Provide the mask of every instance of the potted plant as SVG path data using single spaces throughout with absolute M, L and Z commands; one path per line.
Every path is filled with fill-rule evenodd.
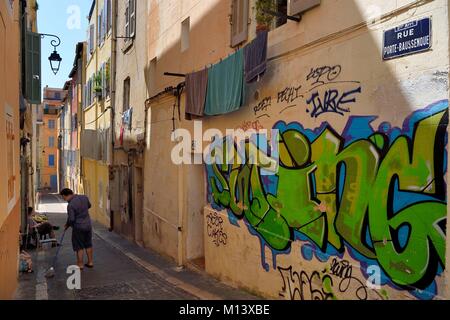
M 269 30 L 273 22 L 274 16 L 266 12 L 269 11 L 276 11 L 276 7 L 275 2 L 274 0 L 257 0 L 256 3 L 256 20 L 257 24 L 256 31 L 258 32 L 266 30 Z
M 102 77 L 100 73 L 97 73 L 94 77 L 94 88 L 93 88 L 95 96 L 100 99 L 102 98 L 102 90 L 103 92 L 102 83 Z

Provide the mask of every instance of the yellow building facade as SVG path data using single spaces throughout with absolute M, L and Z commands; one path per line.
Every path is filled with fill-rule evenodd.
M 81 149 L 82 165 L 82 177 L 84 192 L 90 199 L 92 205 L 91 214 L 93 218 L 106 226 L 110 225 L 109 179 L 111 119 L 111 78 L 110 74 L 111 66 L 112 22 L 112 6 L 111 1 L 93 1 L 89 17 L 88 42 L 87 40 L 86 76 L 84 90 L 84 105 L 82 115 Z
M 39 141 L 38 155 L 39 159 L 38 165 L 39 189 L 44 192 L 58 192 L 58 146 L 60 133 L 59 132 L 58 115 L 63 105 L 63 102 L 67 94 L 67 91 L 61 89 L 45 87 L 44 89 L 43 110 L 43 122 L 40 126 L 39 131 L 40 136 Z
M 19 122 L 19 98 L 20 68 L 18 56 L 20 55 L 19 42 L 19 1 L 7 1 L 0 1 L 0 144 L 2 151 L 0 157 L 0 239 L 1 246 L 0 251 L 0 299 L 11 299 L 17 285 L 19 240 L 20 212 L 20 186 L 19 141 L 20 137 Z

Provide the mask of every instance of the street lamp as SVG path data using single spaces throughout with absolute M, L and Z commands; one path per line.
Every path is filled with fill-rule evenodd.
M 41 38 L 43 38 L 46 36 L 53 37 L 57 39 L 56 41 L 55 39 L 51 41 L 51 44 L 54 48 L 54 50 L 51 54 L 48 59 L 49 59 L 50 65 L 52 70 L 55 75 L 58 73 L 62 59 L 60 55 L 58 53 L 56 49 L 61 43 L 61 41 L 59 37 L 55 35 L 49 34 L 40 34 Z
M 49 59 L 51 67 L 52 70 L 55 75 L 58 73 L 62 59 L 55 49 L 55 51 L 50 55 Z

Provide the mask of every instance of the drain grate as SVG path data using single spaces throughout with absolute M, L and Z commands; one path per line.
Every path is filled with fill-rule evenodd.
M 97 287 L 93 287 L 83 288 L 82 290 L 76 291 L 76 297 L 83 300 L 96 299 L 102 299 L 120 296 L 122 297 L 132 295 L 136 295 L 137 293 L 131 286 L 126 283 L 118 283 L 115 284 Z

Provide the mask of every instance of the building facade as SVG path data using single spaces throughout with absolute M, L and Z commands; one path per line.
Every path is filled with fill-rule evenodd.
M 446 264 L 448 238 L 445 233 L 448 213 L 446 194 L 449 57 L 449 24 L 448 1 L 369 1 L 365 0 L 313 1 L 276 1 L 276 10 L 296 19 L 266 17 L 261 10 L 267 1 L 248 0 L 180 1 L 149 1 L 147 22 L 148 90 L 144 182 L 143 244 L 171 257 L 183 265 L 200 261 L 206 272 L 225 282 L 269 298 L 284 299 L 437 299 L 450 297 Z M 214 117 L 203 116 L 201 123 L 184 120 L 183 78 L 163 75 L 167 72 L 183 75 L 214 65 L 248 45 L 264 29 L 268 30 L 267 71 L 256 82 L 246 85 L 245 101 L 238 111 Z M 222 165 L 216 160 L 207 165 L 186 163 L 198 156 L 218 131 L 225 135 L 226 129 L 277 129 L 271 138 L 275 142 L 267 161 L 275 166 L 265 167 L 245 161 L 241 164 Z M 171 156 L 173 148 L 184 142 L 188 151 L 182 165 L 175 165 Z M 177 139 L 174 129 L 187 129 L 191 138 Z M 420 38 L 414 38 L 414 31 L 424 33 Z M 213 135 L 202 135 L 209 129 L 215 130 Z
M 83 86 L 85 82 L 86 48 L 86 42 L 81 42 L 76 45 L 74 64 L 69 76 L 70 80 L 71 92 L 71 127 L 70 131 L 64 133 L 70 135 L 71 143 L 69 156 L 70 160 L 69 177 L 69 185 L 75 193 L 83 193 L 83 186 L 81 176 L 81 156 L 80 149 L 81 145 L 80 141 L 81 129 L 81 117 L 83 110 Z
M 111 100 L 111 80 L 112 8 L 111 1 L 100 1 L 93 1 L 89 17 L 89 25 L 87 47 L 86 70 L 86 82 L 84 88 L 84 105 L 82 115 L 81 151 L 82 163 L 82 179 L 85 193 L 90 199 L 93 206 L 91 212 L 94 219 L 105 225 L 110 226 L 109 172 L 109 166 L 111 162 L 111 125 L 112 121 Z
M 19 141 L 20 133 L 19 120 L 20 66 L 18 57 L 20 56 L 20 27 L 19 22 L 20 10 L 18 1 L 6 1 L 0 1 L 0 131 L 0 145 L 5 148 L 0 157 L 0 201 L 0 241 L 1 245 L 0 252 L 0 299 L 11 299 L 17 285 L 18 265 L 20 214 L 20 158 Z
M 58 164 L 59 160 L 58 155 L 58 148 L 60 137 L 59 126 L 60 128 L 59 115 L 67 95 L 67 91 L 62 89 L 45 87 L 44 89 L 43 106 L 43 124 L 39 126 L 39 140 L 38 155 L 39 161 L 38 166 L 39 186 L 39 190 L 45 192 L 58 192 Z
M 143 209 L 144 156 L 145 142 L 145 103 L 147 96 L 147 72 L 146 68 L 147 54 L 146 37 L 147 19 L 147 1 L 130 0 L 128 1 L 114 1 L 117 5 L 116 13 L 117 20 L 113 20 L 113 32 L 118 40 L 113 43 L 113 68 L 115 72 L 113 101 L 114 99 L 114 125 L 113 172 L 110 191 L 111 197 L 111 208 L 113 216 L 112 227 L 115 231 L 136 242 L 142 243 Z

